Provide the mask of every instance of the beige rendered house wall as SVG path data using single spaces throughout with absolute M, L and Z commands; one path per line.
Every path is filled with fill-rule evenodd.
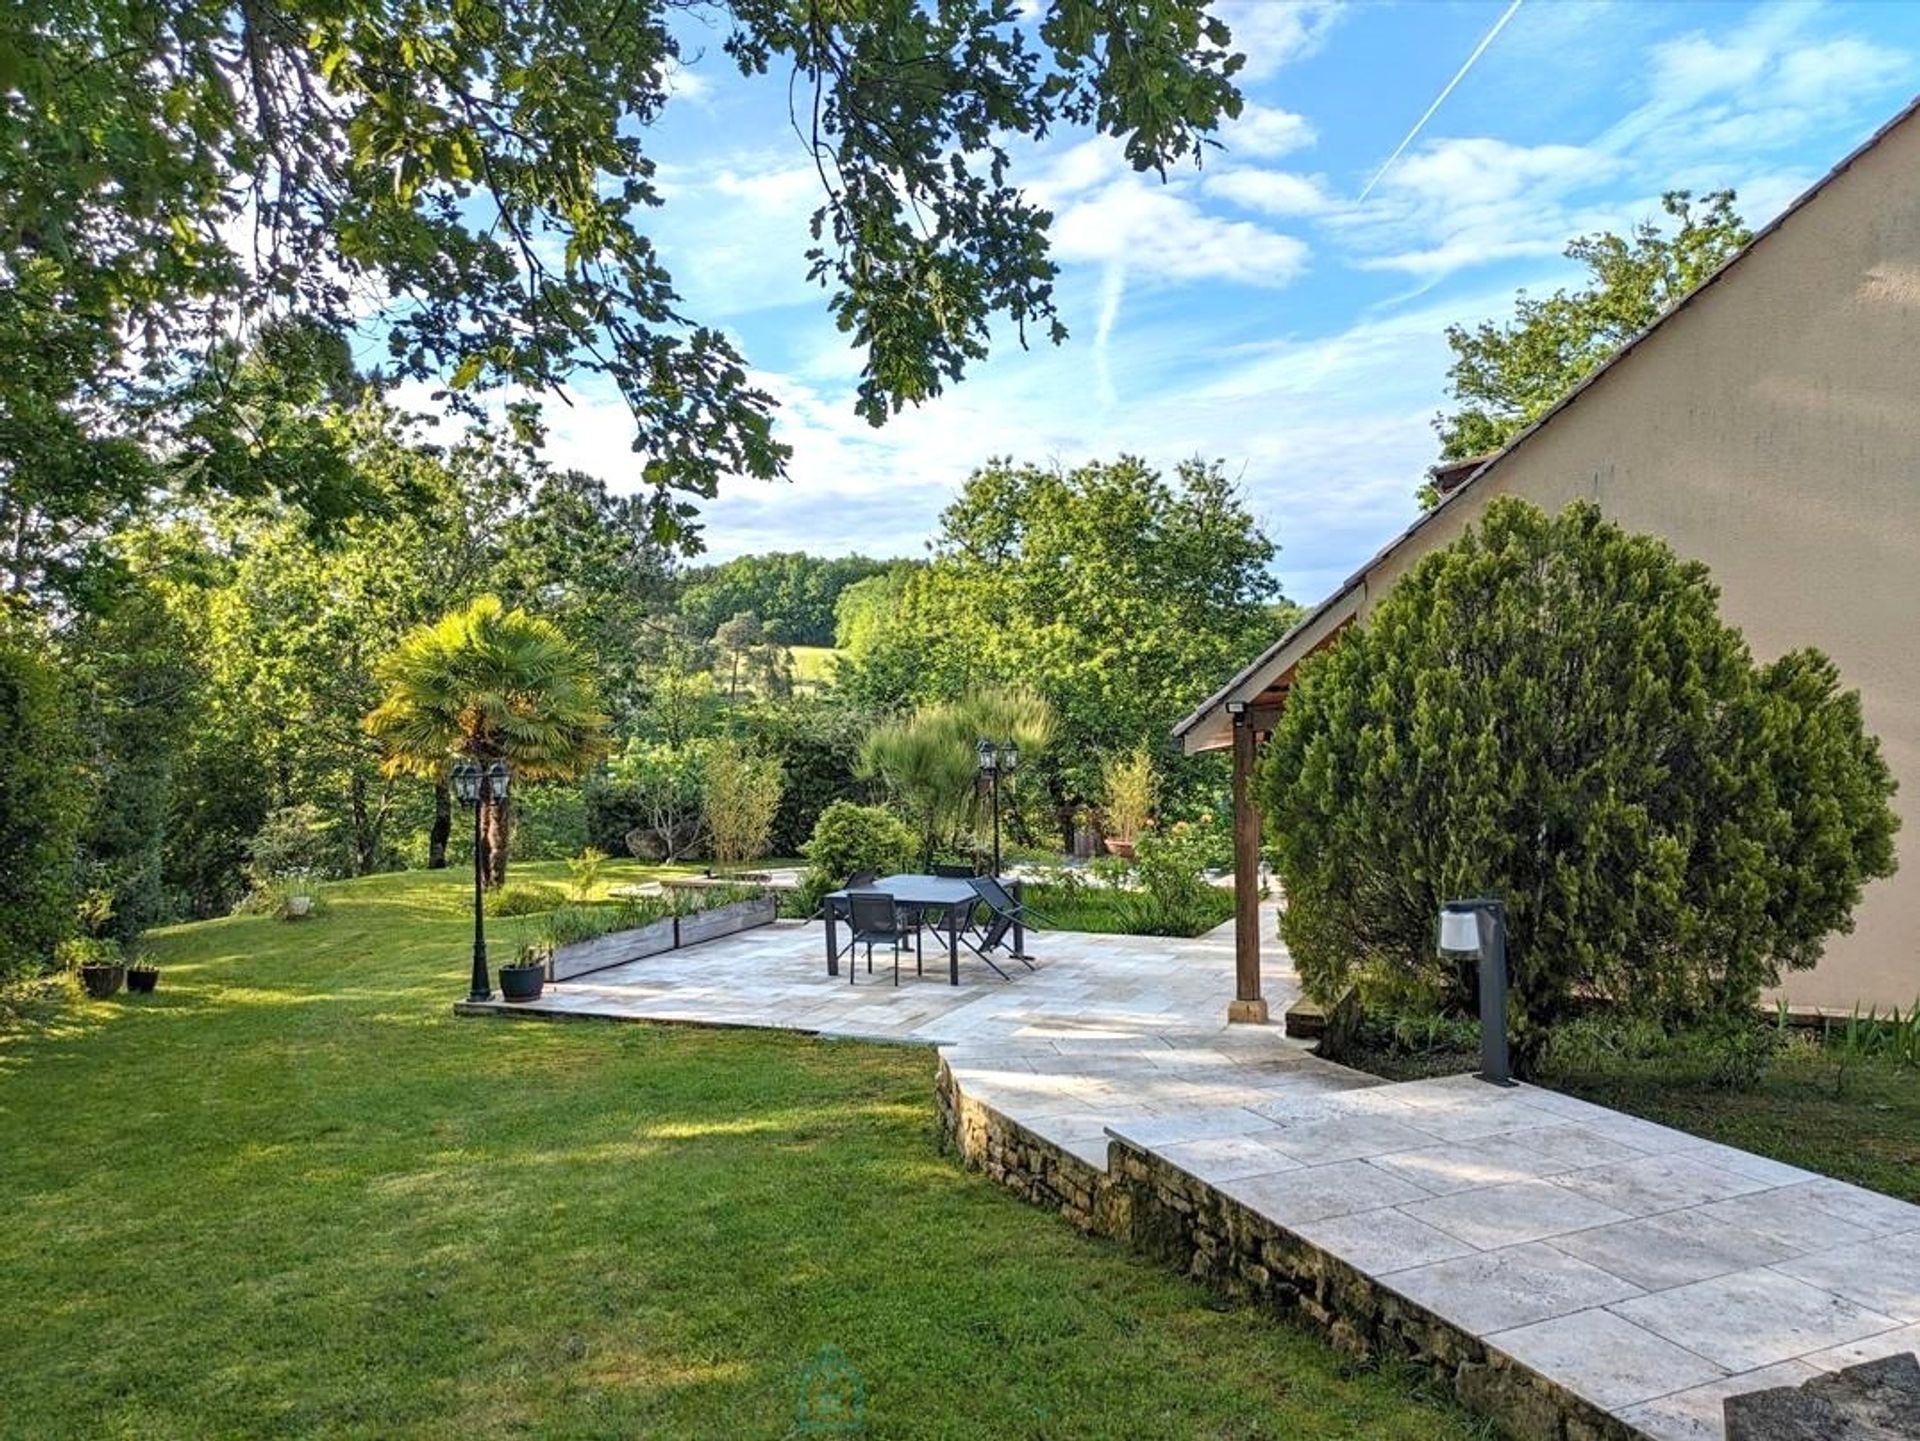
M 1421 555 L 1457 537 L 1495 494 L 1516 494 L 1550 509 L 1587 497 L 1628 528 L 1661 534 L 1681 553 L 1708 563 L 1723 593 L 1723 609 L 1762 660 L 1803 645 L 1826 650 L 1863 699 L 1865 717 L 1900 782 L 1900 873 L 1868 888 L 1851 935 L 1834 937 L 1817 969 L 1790 976 L 1783 990 L 1795 1004 L 1909 1006 L 1920 996 L 1920 118 L 1893 127 L 1803 206 L 1507 453 L 1366 575 L 1368 607 Z

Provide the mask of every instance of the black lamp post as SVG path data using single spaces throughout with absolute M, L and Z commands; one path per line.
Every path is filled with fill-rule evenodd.
M 453 765 L 448 776 L 451 787 L 460 802 L 473 807 L 474 911 L 473 967 L 469 1001 L 479 1002 L 492 1001 L 484 926 L 484 853 L 482 822 L 488 801 L 509 796 L 510 771 L 503 760 L 484 765 L 465 759 Z
M 1010 738 L 999 745 L 984 737 L 977 742 L 976 750 L 980 775 L 989 783 L 992 813 L 992 852 L 991 873 L 997 880 L 1001 869 L 1000 811 L 1000 783 L 1003 773 L 1010 777 L 1017 767 L 1019 755 L 1017 744 Z
M 1482 1066 L 1481 1078 L 1494 1085 L 1511 1086 L 1506 1009 L 1508 985 L 1505 909 L 1501 899 L 1488 897 L 1444 903 L 1440 915 L 1438 950 L 1442 956 L 1473 955 L 1478 960 Z

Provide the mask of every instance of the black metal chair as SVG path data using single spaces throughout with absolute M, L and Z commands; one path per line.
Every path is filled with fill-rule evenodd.
M 861 870 L 851 874 L 841 889 L 845 891 L 861 890 L 871 887 L 878 877 L 873 870 Z M 816 909 L 807 920 L 824 920 L 833 902 L 823 897 Z M 850 954 L 854 947 L 850 941 L 844 951 L 835 951 L 833 959 L 837 962 L 841 954 Z
M 866 945 L 868 972 L 872 973 L 873 947 L 876 942 L 886 941 L 893 950 L 894 982 L 898 986 L 900 952 L 910 941 L 916 958 L 916 973 L 924 974 L 919 921 L 904 914 L 892 895 L 879 891 L 853 890 L 847 896 L 852 938 L 849 948 L 862 943 Z M 850 984 L 854 982 L 855 968 L 849 955 L 848 970 Z
M 1033 926 L 1035 918 L 1032 912 L 994 877 L 978 876 L 971 878 L 970 884 L 989 914 L 978 944 L 968 938 L 968 945 L 998 971 L 988 953 L 1005 942 L 1017 923 L 1023 930 Z M 1035 968 L 1025 955 L 1015 952 L 1011 954 L 1031 971 Z
M 977 873 L 973 865 L 949 863 L 934 863 L 931 868 L 931 874 L 937 877 L 951 879 L 972 879 Z

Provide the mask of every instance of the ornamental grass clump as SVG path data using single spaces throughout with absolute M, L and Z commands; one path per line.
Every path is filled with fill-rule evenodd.
M 1260 777 L 1260 801 L 1287 901 L 1282 930 L 1307 991 L 1327 1002 L 1355 983 L 1400 1005 L 1465 1015 L 1471 1000 L 1467 970 L 1435 956 L 1435 916 L 1443 900 L 1492 892 L 1506 898 L 1511 930 L 1511 1026 L 1520 1057 L 1535 1055 L 1551 1027 L 1596 1004 L 1677 1027 L 1741 1012 L 1784 972 L 1814 966 L 1830 933 L 1847 930 L 1866 882 L 1894 871 L 1893 779 L 1832 661 L 1809 649 L 1757 664 L 1739 631 L 1720 618 L 1709 572 L 1654 538 L 1627 533 L 1581 502 L 1554 518 L 1515 498 L 1495 499 L 1478 527 L 1411 569 L 1365 624 L 1301 666 Z

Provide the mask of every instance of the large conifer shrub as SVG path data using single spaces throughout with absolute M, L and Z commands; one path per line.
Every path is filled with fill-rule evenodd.
M 1581 502 L 1554 518 L 1518 499 L 1495 499 L 1478 528 L 1416 565 L 1362 626 L 1301 667 L 1260 778 L 1264 815 L 1287 902 L 1282 928 L 1307 991 L 1328 1001 L 1355 981 L 1402 1006 L 1465 1011 L 1470 977 L 1435 955 L 1436 910 L 1444 899 L 1494 892 L 1506 897 L 1511 920 L 1512 1028 L 1524 1055 L 1555 1021 L 1596 1000 L 1675 1025 L 1748 1007 L 1784 971 L 1814 965 L 1829 934 L 1847 929 L 1865 882 L 1894 871 L 1892 777 L 1831 661 L 1810 649 L 1758 666 L 1739 632 L 1720 618 L 1710 574 L 1654 538 L 1627 533 Z

